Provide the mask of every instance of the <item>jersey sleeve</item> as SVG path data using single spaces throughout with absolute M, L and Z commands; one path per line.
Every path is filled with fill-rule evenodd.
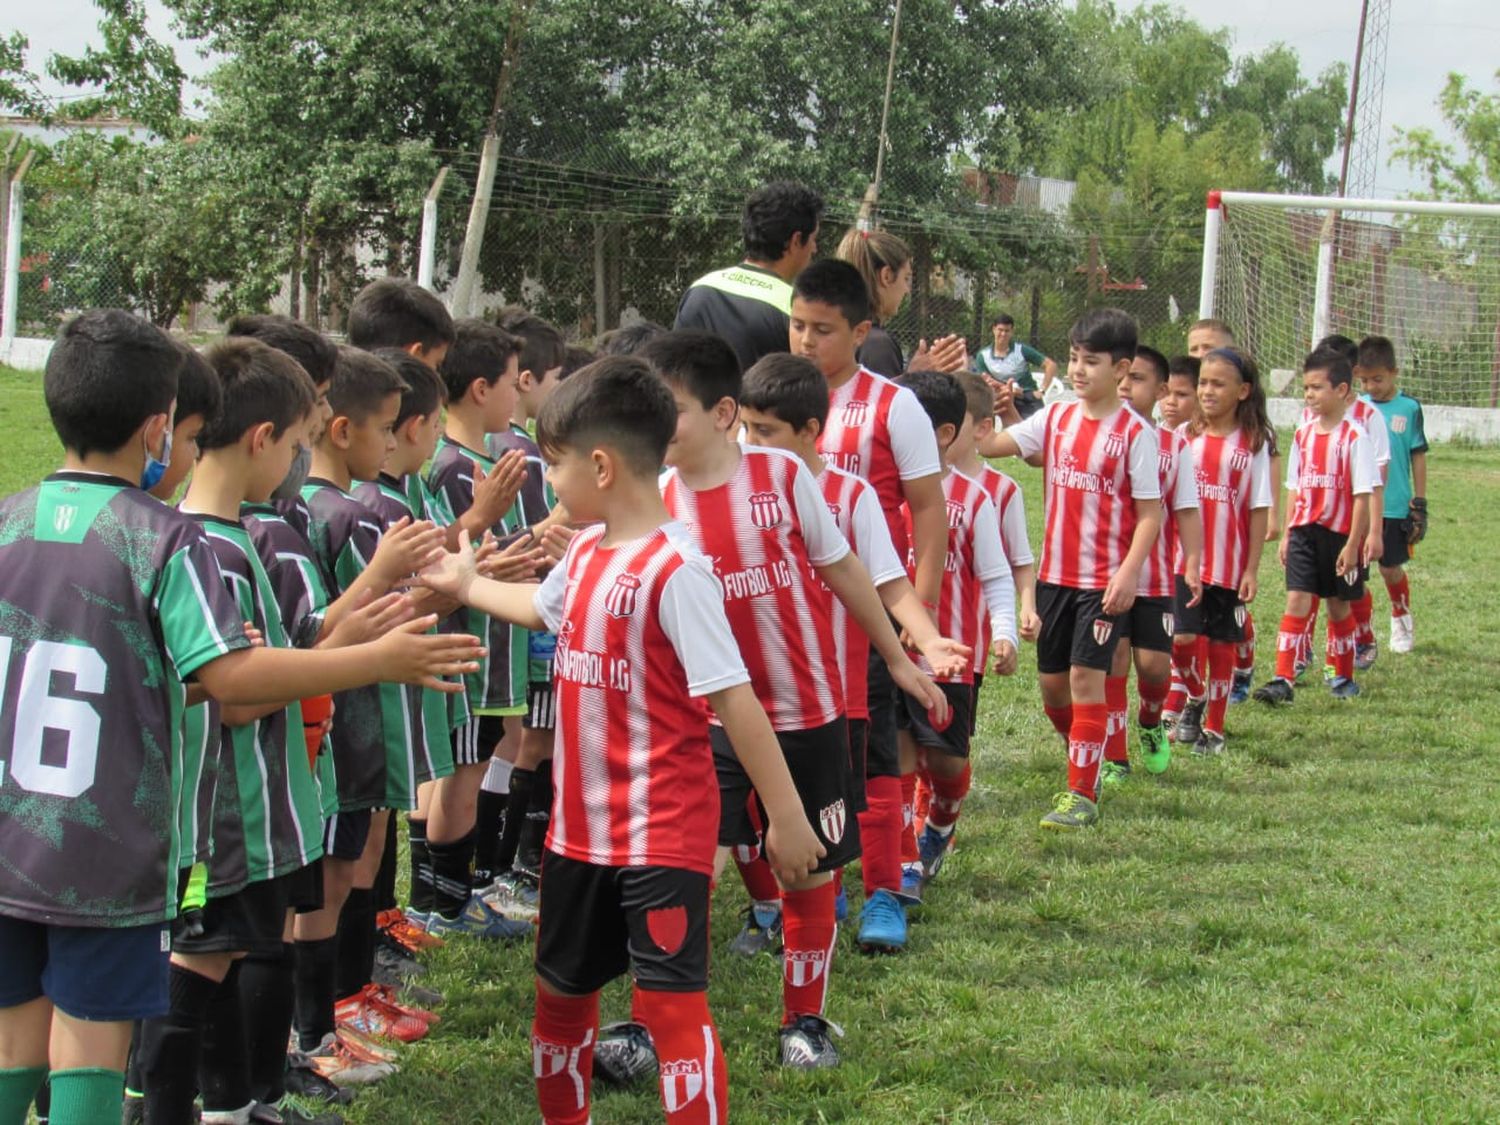
M 1135 500 L 1150 499 L 1159 499 L 1161 495 L 1159 468 L 1159 449 L 1155 432 L 1143 426 L 1132 442 L 1128 454 L 1128 462 L 1132 496 Z
M 180 679 L 186 680 L 202 666 L 238 649 L 249 647 L 239 606 L 227 590 L 218 564 L 207 542 L 200 540 L 186 544 L 165 561 L 153 600 L 165 652 Z
M 906 570 L 897 553 L 885 518 L 873 489 L 866 488 L 859 490 L 850 519 L 852 546 L 869 573 L 874 585 L 878 587 L 896 579 L 906 577 Z
M 561 626 L 564 612 L 568 568 L 568 560 L 565 556 L 564 560 L 553 566 L 533 597 L 533 605 L 546 626 L 548 632 L 556 633 Z
M 932 422 L 910 389 L 903 387 L 898 390 L 891 403 L 887 421 L 891 447 L 900 480 L 905 481 L 936 475 L 941 472 L 941 463 Z
M 1300 443 L 1298 439 L 1298 435 L 1294 435 L 1287 454 L 1284 478 L 1286 491 L 1293 493 L 1298 492 L 1300 487 Z M 1252 509 L 1256 506 L 1252 498 Z
M 687 560 L 663 583 L 659 601 L 660 624 L 672 644 L 686 675 L 689 695 L 696 698 L 750 682 L 750 678 L 724 613 L 722 591 L 704 563 Z
M 1413 407 L 1408 425 L 1410 430 L 1409 443 L 1409 450 L 1410 454 L 1426 453 L 1429 448 L 1425 433 L 1425 425 L 1421 405 L 1413 399 Z
M 1047 358 L 1044 354 L 1028 345 L 1022 343 L 1021 348 L 1023 357 L 1026 363 L 1033 367 L 1042 367 L 1045 363 Z
M 1380 481 L 1376 457 L 1375 442 L 1369 437 L 1367 432 L 1357 432 L 1349 448 L 1350 466 L 1350 476 L 1353 494 L 1357 496 L 1370 494 Z
M 815 479 L 805 465 L 798 461 L 795 465 L 791 496 L 811 564 L 816 568 L 834 564 L 850 553 L 850 547 L 834 521 L 831 513 L 818 488 Z
M 1249 484 L 1249 507 L 1251 511 L 1261 508 L 1270 508 L 1272 503 L 1272 487 L 1269 446 L 1264 446 L 1252 456 Z M 1296 443 L 1293 442 L 1287 459 L 1290 466 L 1295 464 Z M 1287 480 L 1295 480 L 1289 467 L 1287 473 Z
M 1018 487 L 1000 515 L 1000 531 L 1002 543 L 1012 568 L 1034 565 L 1035 557 L 1029 543 L 1029 531 L 1027 527 L 1024 496 Z
M 981 584 L 994 635 L 1016 643 L 1015 598 L 1011 567 L 1003 546 L 997 512 L 990 500 L 986 496 L 978 506 L 971 527 L 975 576 Z
M 1012 426 L 1006 427 L 1003 432 L 1011 437 L 1019 448 L 1022 458 L 1028 459 L 1042 452 L 1054 407 L 1049 406 Z
M 1391 453 L 1389 431 L 1385 418 L 1379 409 L 1372 406 L 1370 413 L 1370 424 L 1366 429 L 1371 444 L 1373 459 L 1378 470 L 1390 463 Z
M 1196 465 L 1190 442 L 1180 442 L 1177 458 L 1177 469 L 1172 495 L 1169 499 L 1172 512 L 1200 507 L 1196 476 Z

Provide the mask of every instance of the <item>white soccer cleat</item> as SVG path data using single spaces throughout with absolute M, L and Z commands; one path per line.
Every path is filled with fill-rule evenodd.
M 1408 614 L 1391 617 L 1390 650 L 1394 653 L 1408 653 L 1412 651 L 1414 646 L 1414 629 L 1412 616 Z

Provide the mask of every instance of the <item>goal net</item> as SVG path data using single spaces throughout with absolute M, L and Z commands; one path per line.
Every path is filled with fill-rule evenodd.
M 1356 339 L 1371 334 L 1385 335 L 1394 343 L 1405 389 L 1426 403 L 1489 408 L 1500 406 L 1500 205 L 1366 200 L 1228 192 L 1210 194 L 1206 226 L 1200 314 L 1225 320 L 1268 377 L 1273 391 L 1296 394 L 1292 378 L 1314 341 L 1332 332 Z

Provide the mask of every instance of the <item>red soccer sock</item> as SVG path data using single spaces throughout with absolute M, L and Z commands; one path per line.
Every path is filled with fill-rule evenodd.
M 1093 801 L 1097 799 L 1098 780 L 1106 735 L 1108 709 L 1106 703 L 1092 704 L 1074 703 L 1074 716 L 1069 738 L 1069 789 Z
M 1154 727 L 1160 724 L 1165 701 L 1169 698 L 1169 683 L 1143 679 L 1138 676 L 1137 685 L 1139 700 L 1137 720 L 1142 727 Z
M 1181 680 L 1183 687 L 1183 701 L 1202 699 L 1205 692 L 1204 678 L 1205 670 L 1204 663 L 1199 660 L 1199 638 L 1191 636 L 1174 638 L 1172 652 L 1172 662 L 1174 674 Z M 1179 712 L 1183 709 L 1180 704 L 1174 709 Z
M 532 1035 L 533 1066 L 539 1107 L 546 1125 L 585 1125 L 590 1116 L 589 1094 L 592 1072 L 594 1045 L 598 1022 L 598 993 L 582 996 L 560 996 L 547 992 L 538 984 Z
M 783 1026 L 789 1025 L 800 1015 L 823 1015 L 837 931 L 834 885 L 830 882 L 810 889 L 782 892 L 784 967 L 783 997 L 784 1005 Z
M 727 1120 L 727 1076 L 721 1045 L 711 1016 L 705 992 L 671 992 L 637 989 L 637 1008 L 652 1038 L 659 1062 L 660 1092 L 669 1125 L 706 1125 Z
M 1295 679 L 1295 665 L 1299 649 L 1306 635 L 1307 618 L 1287 613 L 1281 619 L 1277 641 L 1276 676 L 1290 683 Z
M 1128 704 L 1128 677 L 1107 676 L 1105 681 L 1106 693 L 1107 722 L 1105 752 L 1106 760 L 1114 762 L 1128 762 L 1126 727 Z
M 1069 737 L 1073 720 L 1073 708 L 1071 704 L 1061 707 L 1050 706 L 1044 703 L 1044 712 L 1056 731 L 1065 739 Z
M 933 776 L 933 797 L 925 823 L 941 831 L 948 832 L 958 821 L 963 801 L 971 787 L 972 771 L 970 763 L 965 762 L 962 772 L 952 777 Z
M 915 795 L 917 779 L 916 772 L 902 774 L 900 778 L 902 822 L 901 835 L 901 859 L 903 863 L 913 863 L 919 861 L 919 853 L 916 845 L 915 828 Z
M 1204 730 L 1223 735 L 1232 676 L 1235 670 L 1236 648 L 1235 643 L 1214 641 L 1209 644 L 1209 681 L 1208 702 L 1203 726 Z
M 919 765 L 917 772 L 917 783 L 914 797 L 912 822 L 915 829 L 926 820 L 933 793 L 931 774 L 925 765 Z
M 1410 616 L 1410 595 L 1408 579 L 1403 572 L 1402 577 L 1394 584 L 1387 582 L 1386 586 L 1391 602 L 1392 617 Z
M 1357 626 L 1352 614 L 1339 621 L 1335 621 L 1330 617 L 1328 628 L 1329 634 L 1329 652 L 1337 678 L 1353 678 L 1355 637 Z
M 869 897 L 877 888 L 894 892 L 899 891 L 901 882 L 901 862 L 902 802 L 900 780 L 895 777 L 868 777 L 866 784 L 867 809 L 858 815 L 862 848 L 861 862 L 865 896 Z
M 735 848 L 735 861 L 747 890 L 756 902 L 775 902 L 780 896 L 780 888 L 762 849 L 756 849 L 756 857 L 748 861 L 742 857 L 741 848 Z
M 1235 658 L 1234 671 L 1241 673 L 1253 673 L 1256 651 L 1256 634 L 1253 616 L 1247 607 L 1245 614 L 1242 640 L 1235 646 Z
M 1373 602 L 1372 595 L 1367 585 L 1361 598 L 1351 603 L 1352 614 L 1356 624 L 1356 643 L 1360 645 L 1375 644 L 1375 638 L 1371 625 Z

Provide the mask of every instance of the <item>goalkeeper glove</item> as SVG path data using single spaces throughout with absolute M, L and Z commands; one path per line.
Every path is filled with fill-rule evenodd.
M 1409 545 L 1415 545 L 1421 542 L 1425 537 L 1428 525 L 1428 508 L 1426 498 L 1412 498 L 1410 505 L 1409 518 L 1411 523 L 1411 527 L 1408 537 Z

